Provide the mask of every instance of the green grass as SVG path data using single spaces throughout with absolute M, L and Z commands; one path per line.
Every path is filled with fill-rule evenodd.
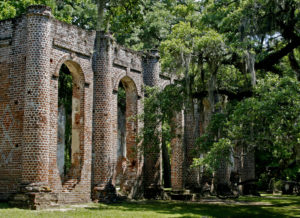
M 125 202 L 117 204 L 106 205 L 104 204 L 87 204 L 86 207 L 82 208 L 71 206 L 66 206 L 67 211 L 50 211 L 46 210 L 38 211 L 34 211 L 12 208 L 10 208 L 7 204 L 3 203 L 0 204 L 0 217 L 19 217 L 23 218 L 44 217 L 112 217 L 132 217 L 136 218 L 143 217 L 149 217 L 153 218 L 160 217 L 231 217 L 300 217 L 300 196 L 275 196 L 265 195 L 262 197 L 242 197 L 235 201 L 226 201 L 215 204 L 211 204 L 199 202 L 186 202 L 164 201 L 147 201 Z

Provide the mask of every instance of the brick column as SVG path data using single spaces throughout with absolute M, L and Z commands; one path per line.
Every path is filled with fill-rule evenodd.
M 118 167 L 120 164 L 120 160 L 118 163 L 118 135 L 119 137 L 118 130 L 118 92 L 115 90 L 114 89 L 112 96 L 111 107 L 112 105 L 112 134 L 113 154 L 113 158 L 112 162 L 115 168 L 114 171 L 114 177 L 112 182 L 114 186 L 115 184 L 116 186 L 116 181 L 118 172 L 117 170 L 123 167 Z
M 226 192 L 226 189 L 229 188 L 230 182 L 230 178 L 232 170 L 233 170 L 231 165 L 222 158 L 220 161 L 218 168 L 213 174 L 213 179 L 212 184 L 211 191 L 215 193 L 222 193 Z
M 242 181 L 252 180 L 255 179 L 255 160 L 254 151 L 251 151 L 245 155 L 242 159 L 241 174 Z
M 194 107 L 193 110 L 195 111 L 189 110 L 185 110 L 184 125 L 185 129 L 184 127 L 185 134 L 184 132 L 186 151 L 186 165 L 185 182 L 185 186 L 189 188 L 195 188 L 199 186 L 199 168 L 190 168 L 193 163 L 193 159 L 197 157 L 194 154 L 194 152 L 196 140 L 200 135 L 200 115 L 198 109 L 198 105 L 194 103 Z
M 179 112 L 174 115 L 173 121 L 171 125 L 171 131 L 174 138 L 172 138 L 171 143 L 172 154 L 171 161 L 171 186 L 173 191 L 176 191 L 183 190 L 184 186 L 184 166 L 185 156 L 183 139 L 184 135 L 184 129 L 183 122 L 184 124 L 183 115 L 184 117 L 183 112 Z
M 237 155 L 241 157 L 239 159 L 235 158 L 235 167 L 240 177 L 240 182 L 247 182 L 240 187 L 240 188 L 243 194 L 254 194 L 256 191 L 256 189 L 253 184 L 254 184 L 255 174 L 255 155 L 254 151 L 244 151 L 246 148 L 240 145 L 236 148 Z
M 212 191 L 216 191 L 218 185 L 224 186 L 222 185 L 229 185 L 230 181 L 230 176 L 231 170 L 230 166 L 226 162 L 221 160 L 219 168 L 214 172 L 213 185 Z
M 93 166 L 93 180 L 94 190 L 102 191 L 112 178 L 114 169 L 113 162 L 114 156 L 113 152 L 112 129 L 112 87 L 111 68 L 112 70 L 111 61 L 111 39 L 109 35 L 106 35 L 102 32 L 97 32 L 95 44 L 96 48 L 93 65 L 94 69 L 94 103 L 93 126 L 93 151 L 94 155 Z M 96 195 L 94 198 L 98 198 Z
M 27 27 L 28 35 L 27 41 L 28 45 L 26 66 L 25 87 L 24 93 L 25 99 L 23 134 L 22 167 L 22 183 L 26 185 L 30 184 L 38 187 L 48 184 L 49 164 L 49 155 L 50 137 L 49 133 L 50 117 L 50 66 L 51 36 L 51 9 L 45 6 L 32 6 L 28 8 L 27 21 Z
M 150 147 L 150 150 L 157 150 L 158 152 L 149 153 L 145 153 L 144 162 L 144 182 L 145 188 L 147 188 L 155 186 L 159 186 L 161 185 L 162 177 L 162 157 L 161 150 L 160 148 L 156 149 L 151 149 Z M 151 53 L 153 54 L 149 54 L 144 61 L 143 66 L 143 76 L 144 84 L 148 86 L 158 86 L 159 84 L 159 75 L 160 71 L 159 56 L 156 50 Z M 144 125 L 148 125 L 146 119 Z

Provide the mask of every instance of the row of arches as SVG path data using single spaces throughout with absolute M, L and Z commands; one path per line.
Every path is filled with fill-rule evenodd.
M 57 145 L 56 162 L 60 177 L 63 189 L 70 190 L 78 184 L 81 178 L 83 161 L 84 147 L 84 99 L 85 95 L 84 91 L 85 83 L 84 75 L 80 65 L 73 61 L 67 59 L 60 67 L 58 77 L 57 112 Z M 136 172 L 137 164 L 136 142 L 138 123 L 134 118 L 137 114 L 138 110 L 138 97 L 136 85 L 130 77 L 126 76 L 118 81 L 117 103 L 113 106 L 117 113 L 117 119 L 114 121 L 117 122 L 117 144 L 115 145 L 115 167 L 113 175 L 113 184 L 123 191 L 130 191 L 130 180 L 133 180 Z

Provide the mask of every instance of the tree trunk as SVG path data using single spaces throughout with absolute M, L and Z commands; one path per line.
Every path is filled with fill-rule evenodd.
M 96 31 L 101 31 L 103 30 L 104 16 L 105 7 L 107 2 L 107 0 L 97 0 L 98 11 L 97 22 Z

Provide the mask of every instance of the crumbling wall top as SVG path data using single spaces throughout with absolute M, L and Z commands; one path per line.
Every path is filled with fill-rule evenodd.
M 27 13 L 28 15 L 35 14 L 39 15 L 52 17 L 52 11 L 51 13 L 52 9 L 50 7 L 43 5 L 32 5 L 27 8 Z

